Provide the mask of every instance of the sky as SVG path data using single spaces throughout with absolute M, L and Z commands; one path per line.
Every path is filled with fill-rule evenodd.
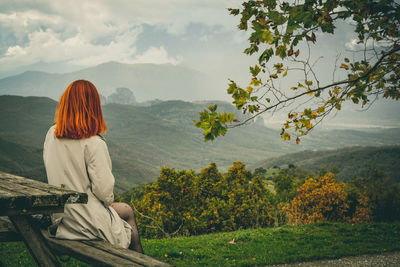
M 29 67 L 36 68 L 47 66 L 54 71 L 62 72 L 92 66 L 111 61 L 126 63 L 182 64 L 205 72 L 221 74 L 225 82 L 231 76 L 244 77 L 243 72 L 248 73 L 248 66 L 255 61 L 242 53 L 247 46 L 248 33 L 236 29 L 240 18 L 229 15 L 227 7 L 240 8 L 241 0 L 148 0 L 144 1 L 130 0 L 105 1 L 79 0 L 62 1 L 56 0 L 18 0 L 1 0 L 0 7 L 0 75 L 4 76 L 8 73 Z M 335 53 L 337 47 L 354 46 L 352 38 L 345 35 L 335 39 L 334 44 L 327 42 Z
M 66 1 L 56 0 L 0 0 L 0 78 L 28 70 L 39 70 L 51 72 L 68 72 L 112 61 L 131 64 L 138 63 L 170 64 L 185 66 L 208 74 L 215 89 L 215 99 L 230 100 L 226 93 L 228 77 L 240 83 L 249 82 L 248 67 L 256 63 L 256 58 L 247 56 L 242 53 L 248 44 L 248 33 L 236 29 L 240 18 L 229 15 L 228 7 L 238 8 L 242 1 L 234 0 L 115 0 L 111 1 L 101 0 L 70 0 Z M 314 59 L 321 57 L 318 62 L 317 70 L 323 82 L 331 82 L 335 56 L 342 56 L 358 48 L 352 30 L 352 25 L 344 23 L 334 36 L 326 37 L 317 35 L 318 43 L 311 47 Z M 281 86 L 288 86 L 284 82 Z
M 227 55 L 226 47 L 233 51 L 246 43 L 245 35 L 236 30 L 237 19 L 228 15 L 227 7 L 237 7 L 241 1 L 225 0 L 214 1 L 210 0 L 195 1 L 191 0 L 173 1 L 157 0 L 135 1 L 80 1 L 42 1 L 13 1 L 1 0 L 0 5 L 0 72 L 6 72 L 20 67 L 37 63 L 56 63 L 60 65 L 82 67 L 94 66 L 109 61 L 116 61 L 124 63 L 186 64 L 192 65 L 206 54 L 210 57 L 223 51 Z
M 18 0 L 1 0 L 0 5 L 0 76 L 30 68 L 46 68 L 55 72 L 63 72 L 92 66 L 111 61 L 126 63 L 144 63 L 184 65 L 204 72 L 213 73 L 224 81 L 236 77 L 240 80 L 248 77 L 248 66 L 255 63 L 254 59 L 242 53 L 247 46 L 248 33 L 236 29 L 240 18 L 229 15 L 228 7 L 238 8 L 242 1 L 234 0 L 148 0 L 144 1 L 130 0 L 105 1 L 79 0 L 62 1 L 56 0 Z M 330 51 L 333 55 L 343 48 L 352 48 L 356 47 L 350 29 L 336 34 L 335 38 L 315 48 L 325 55 Z

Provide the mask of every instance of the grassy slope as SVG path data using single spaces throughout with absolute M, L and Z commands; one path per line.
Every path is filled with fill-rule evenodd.
M 212 142 L 204 143 L 200 130 L 195 128 L 192 121 L 198 117 L 198 113 L 208 103 L 196 104 L 180 101 L 167 101 L 148 107 L 140 107 L 124 105 L 110 104 L 103 107 L 104 114 L 109 130 L 106 136 L 113 164 L 113 169 L 117 182 L 117 189 L 125 190 L 135 185 L 151 181 L 158 177 L 159 171 L 161 166 L 199 170 L 208 166 L 212 161 L 216 162 L 220 170 L 224 171 L 231 166 L 233 161 L 240 160 L 246 163 L 256 162 L 261 159 L 306 149 L 317 149 L 321 147 L 340 147 L 351 144 L 400 144 L 400 129 L 370 133 L 351 131 L 332 131 L 304 139 L 299 146 L 288 142 L 284 143 L 281 139 L 278 132 L 255 124 L 240 128 L 233 129 L 224 137 Z M 52 122 L 57 103 L 49 98 L 36 97 L 0 96 L 0 138 L 8 142 L 41 150 L 45 135 Z M 34 161 L 41 162 L 41 154 L 32 152 L 27 154 Z M 219 103 L 219 107 L 227 111 L 234 111 L 229 104 Z M 43 167 L 39 163 L 38 170 Z
M 314 171 L 318 171 L 322 168 L 331 169 L 335 166 L 339 169 L 338 177 L 345 181 L 350 179 L 354 176 L 361 173 L 371 167 L 375 167 L 384 171 L 387 175 L 400 182 L 400 146 L 386 146 L 382 147 L 352 147 L 341 149 L 325 151 L 305 151 L 286 155 L 261 161 L 253 165 L 256 167 L 270 168 L 276 165 L 281 166 L 292 164 Z
M 258 266 L 272 264 L 306 261 L 339 257 L 400 250 L 400 223 L 343 224 L 337 223 L 319 223 L 319 224 L 296 226 L 298 227 L 287 226 L 279 228 L 251 229 L 225 233 L 219 233 L 207 235 L 166 239 L 143 240 L 143 245 L 145 252 L 153 257 L 177 266 Z M 31 265 L 32 261 L 22 243 L 0 243 L 0 261 L 7 266 L 17 266 L 21 263 Z M 77 266 L 78 264 L 75 260 L 71 260 L 66 266 Z M 235 240 L 233 245 L 227 242 Z
M 42 161 L 42 156 L 43 150 L 39 148 L 35 148 L 14 143 L 6 141 L 0 138 L 0 170 L 6 172 L 13 173 L 21 176 L 33 178 L 37 180 L 43 181 L 46 176 L 45 170 Z

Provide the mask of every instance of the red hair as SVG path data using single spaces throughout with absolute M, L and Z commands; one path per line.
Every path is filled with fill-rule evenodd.
M 96 88 L 91 82 L 84 80 L 78 80 L 73 82 L 67 87 L 60 100 L 55 116 L 56 120 L 55 133 L 58 138 L 63 138 L 76 139 L 87 138 L 101 133 L 105 133 L 107 129 L 102 113 L 100 98 Z

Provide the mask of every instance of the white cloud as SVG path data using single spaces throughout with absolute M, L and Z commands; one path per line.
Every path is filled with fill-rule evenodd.
M 15 56 L 19 57 L 17 56 L 22 56 L 26 55 L 26 51 L 18 45 L 14 46 L 12 46 L 8 48 L 6 52 L 6 56 L 10 56 L 11 57 Z
M 184 59 L 179 55 L 170 56 L 165 47 L 159 44 L 147 47 L 148 50 L 140 55 L 136 54 L 135 44 L 142 29 L 141 25 L 146 24 L 162 28 L 169 33 L 184 39 L 188 29 L 188 25 L 197 23 L 212 27 L 218 26 L 225 31 L 236 32 L 237 18 L 228 15 L 227 7 L 237 7 L 241 1 L 237 0 L 222 0 L 218 1 L 210 0 L 175 0 L 171 1 L 159 0 L 140 1 L 136 0 L 97 1 L 85 0 L 56 1 L 46 0 L 31 1 L 27 0 L 15 1 L 9 0 L 2 0 L 0 4 L 0 35 L 8 37 L 0 39 L 0 65 L 0 71 L 11 68 L 32 64 L 39 61 L 48 62 L 66 62 L 72 64 L 86 66 L 97 64 L 107 61 L 162 63 L 178 64 Z M 208 40 L 209 36 L 204 35 L 202 41 Z
M 365 48 L 369 49 L 374 48 L 380 48 L 389 47 L 393 45 L 393 43 L 392 42 L 384 41 L 374 41 L 373 39 L 369 39 L 365 42 L 363 42 L 359 43 L 359 40 L 356 38 L 354 38 L 349 41 L 345 43 L 345 47 L 350 50 L 353 51 L 361 50 Z
M 102 45 L 98 45 L 92 44 L 90 40 L 80 32 L 73 36 L 64 40 L 60 38 L 59 34 L 50 29 L 45 31 L 39 30 L 28 35 L 28 43 L 25 47 L 17 46 L 9 47 L 5 55 L 0 60 L 0 65 L 9 67 L 13 65 L 17 66 L 19 65 L 32 64 L 39 61 L 48 62 L 58 62 L 62 61 L 67 62 L 73 65 L 89 66 L 99 64 L 108 61 L 128 62 L 134 60 L 136 50 L 132 46 L 141 30 L 140 28 L 135 28 L 127 32 L 116 36 L 115 39 L 108 44 Z
M 148 63 L 161 64 L 165 64 L 167 63 L 175 65 L 181 62 L 184 59 L 180 56 L 176 57 L 177 58 L 171 57 L 169 56 L 167 52 L 163 46 L 162 46 L 158 48 L 154 47 L 151 47 L 142 54 L 141 55 L 137 55 L 135 59 L 131 62 L 134 63 Z

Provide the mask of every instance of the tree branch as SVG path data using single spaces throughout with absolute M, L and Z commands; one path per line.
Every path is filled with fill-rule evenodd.
M 254 115 L 237 124 L 227 126 L 228 128 L 232 128 L 244 125 L 250 121 L 251 121 L 256 117 L 266 112 L 283 104 L 301 97 L 307 94 L 325 90 L 325 89 L 340 85 L 347 84 L 347 85 L 355 83 L 367 77 L 377 69 L 381 64 L 384 59 L 388 56 L 399 51 L 400 51 L 400 46 L 396 47 L 391 50 L 387 52 L 382 54 L 382 55 L 377 61 L 371 69 L 366 72 L 361 76 L 360 76 L 353 80 L 344 80 L 333 83 L 320 87 L 318 87 L 312 90 L 301 93 L 292 97 L 289 97 L 283 100 L 279 101 L 275 104 L 268 107 L 260 111 Z

